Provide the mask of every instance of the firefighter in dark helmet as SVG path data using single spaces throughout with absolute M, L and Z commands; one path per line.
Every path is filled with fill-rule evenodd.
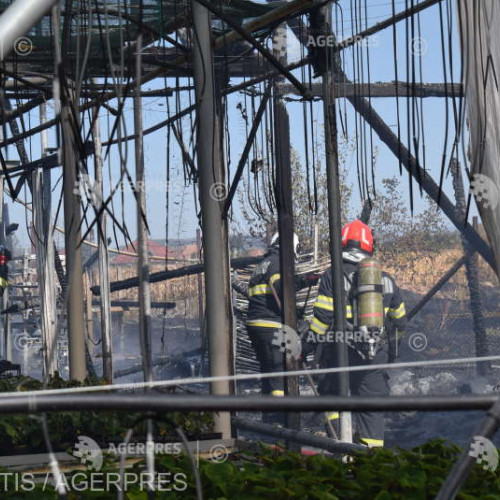
M 254 269 L 248 287 L 247 293 L 249 301 L 246 324 L 248 334 L 252 343 L 262 373 L 279 372 L 284 371 L 284 354 L 275 340 L 276 332 L 282 329 L 281 308 L 282 296 L 279 250 L 279 235 L 275 234 L 271 240 L 269 248 L 263 259 Z M 277 396 L 284 396 L 284 378 L 264 378 L 262 382 L 262 394 Z M 318 281 L 318 276 L 313 274 L 309 276 L 296 277 L 296 291 Z M 299 245 L 299 239 L 294 233 L 293 240 L 295 258 L 298 259 Z M 275 422 L 280 420 L 275 414 L 264 413 L 264 421 Z
M 334 308 L 332 274 L 331 267 L 327 269 L 321 279 L 307 342 L 316 344 L 326 339 L 323 359 L 323 363 L 329 366 L 334 366 L 339 339 L 347 343 L 349 366 L 355 366 L 387 363 L 397 352 L 400 340 L 407 323 L 405 308 L 399 289 L 391 276 L 381 270 L 376 260 L 372 258 L 373 252 L 373 237 L 370 228 L 358 219 L 342 228 L 342 241 L 346 305 L 347 331 L 342 333 L 341 338 L 331 330 Z M 351 396 L 385 396 L 389 394 L 386 373 L 382 370 L 374 368 L 366 371 L 354 371 L 349 373 Z M 364 412 L 355 414 L 355 436 L 359 442 L 372 447 L 384 445 L 384 415 L 380 412 Z M 337 378 L 332 374 L 322 378 L 319 389 L 322 394 L 337 394 L 336 382 Z M 334 424 L 338 423 L 339 413 L 331 411 L 328 415 Z

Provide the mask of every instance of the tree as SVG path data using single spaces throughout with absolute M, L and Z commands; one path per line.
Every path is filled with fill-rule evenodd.
M 419 213 L 412 217 L 409 212 L 407 204 L 403 198 L 403 190 L 397 177 L 382 179 L 382 187 L 377 190 L 377 196 L 373 201 L 373 206 L 370 221 L 370 226 L 376 239 L 378 249 L 387 256 L 394 255 L 417 249 L 430 251 L 439 249 L 446 239 L 442 235 L 449 235 L 442 213 L 432 199 L 427 196 L 425 208 Z
M 295 231 L 298 235 L 301 242 L 302 252 L 312 252 L 314 243 L 314 224 L 318 224 L 319 236 L 319 253 L 328 253 L 328 239 L 329 231 L 326 174 L 324 164 L 324 154 L 319 153 L 316 165 L 316 183 L 317 203 L 315 205 L 312 172 L 307 176 L 306 168 L 302 162 L 298 153 L 292 147 L 291 152 L 291 162 L 294 209 L 294 219 Z M 242 181 L 242 188 L 237 192 L 243 220 L 240 222 L 245 225 L 245 230 L 253 236 L 258 237 L 268 243 L 271 237 L 277 230 L 277 214 L 272 183 L 272 165 L 267 162 L 253 160 L 251 172 L 247 178 Z M 350 207 L 352 188 L 347 182 L 347 175 L 345 165 L 347 157 L 354 146 L 353 141 L 342 141 L 339 148 L 342 216 L 343 223 L 347 221 L 351 211 Z M 323 150 L 315 144 L 316 151 Z

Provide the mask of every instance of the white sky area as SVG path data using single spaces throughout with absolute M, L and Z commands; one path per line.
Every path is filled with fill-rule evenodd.
M 145 137 L 144 148 L 147 177 L 146 182 L 148 221 L 152 238 L 164 240 L 167 226 L 166 208 L 167 129 L 163 128 Z M 198 224 L 195 207 L 193 186 L 183 187 L 184 176 L 180 151 L 172 133 L 169 156 L 171 180 L 168 223 L 170 239 L 193 238 Z M 447 155 L 448 162 L 455 130 L 451 99 L 428 98 L 423 101 L 426 159 L 426 168 L 438 183 L 444 149 L 446 117 L 449 116 Z M 443 83 L 443 61 L 441 47 L 439 8 L 435 5 L 420 15 L 423 82 Z M 393 52 L 393 31 L 390 27 L 371 38 L 368 47 L 372 82 L 389 82 L 395 80 Z M 360 2 L 341 0 L 343 23 L 343 31 L 337 37 L 343 39 L 390 16 L 392 3 L 388 0 L 369 0 L 367 6 L 368 18 L 354 16 L 350 6 Z M 144 130 L 168 118 L 168 106 L 172 115 L 193 102 L 194 94 L 182 92 L 178 99 L 165 97 L 144 99 Z M 230 137 L 231 177 L 234 172 L 246 139 L 246 128 L 237 105 L 244 102 L 243 94 L 232 94 L 227 100 Z M 127 185 L 123 200 L 119 192 L 114 195 L 113 208 L 116 218 L 126 225 L 133 239 L 136 235 L 136 214 L 134 196 Z M 379 186 L 382 179 L 399 175 L 399 161 L 373 133 L 374 146 L 378 152 L 376 162 L 376 182 Z M 290 116 L 292 145 L 303 161 L 305 153 L 302 102 L 290 102 L 287 106 Z M 120 167 L 118 147 L 114 145 L 104 163 L 105 193 L 109 193 L 111 185 L 118 182 Z M 372 99 L 372 106 L 396 133 L 396 98 L 391 98 Z M 397 63 L 399 80 L 406 81 L 406 22 L 397 24 Z M 26 225 L 31 222 L 31 214 L 18 204 L 14 204 L 10 202 L 10 220 L 21 224 L 17 235 L 24 246 L 28 244 Z M 337 107 L 347 125 L 349 138 L 356 138 L 355 114 L 351 105 L 340 98 Z M 347 160 L 348 180 L 354 187 L 353 203 L 361 208 L 360 194 L 357 188 L 356 158 L 354 154 Z M 52 169 L 53 200 L 52 215 L 55 216 L 61 189 L 61 168 Z M 289 29 L 287 45 L 289 62 L 302 58 L 301 45 Z M 453 52 L 454 76 L 450 79 L 450 69 L 447 65 L 448 81 L 459 81 L 460 57 L 457 34 L 453 33 Z M 135 179 L 134 146 L 132 141 L 121 148 L 129 172 Z M 115 119 L 107 110 L 101 108 L 100 116 L 103 142 L 107 138 Z M 191 118 L 187 117 L 178 122 L 187 145 L 192 151 L 191 132 L 195 114 Z M 32 161 L 40 158 L 40 137 L 34 136 L 24 142 Z M 323 117 L 322 102 L 315 102 L 313 108 L 317 138 L 321 136 Z M 400 99 L 400 119 L 402 139 L 406 145 L 407 99 Z M 133 133 L 133 101 L 128 99 L 125 106 L 126 135 Z M 39 125 L 39 110 L 35 109 L 24 116 L 26 128 Z M 345 51 L 345 71 L 352 79 L 354 50 Z M 404 197 L 409 206 L 408 177 L 405 171 L 401 180 Z M 454 201 L 451 177 L 444 180 L 444 192 Z M 160 79 L 144 86 L 144 90 L 162 88 L 166 80 Z M 417 212 L 424 206 L 415 183 L 415 207 Z M 14 145 L 8 147 L 8 158 L 18 159 Z M 55 131 L 49 133 L 49 147 L 56 147 Z M 31 203 L 29 191 L 25 187 L 19 197 Z M 235 217 L 240 219 L 241 215 L 236 195 L 234 210 Z M 396 0 L 396 11 L 405 9 L 405 0 Z M 61 208 L 57 220 L 57 226 L 63 226 L 63 213 Z M 53 104 L 49 101 L 48 120 L 54 116 Z M 178 79 L 179 86 L 193 84 L 187 79 Z M 175 87 L 176 80 L 170 77 L 166 82 L 169 87 Z M 119 244 L 123 245 L 125 241 L 116 228 Z M 233 78 L 229 85 L 239 84 L 243 79 Z M 94 170 L 93 159 L 87 164 L 92 175 Z M 56 242 L 62 246 L 63 235 L 56 237 Z M 340 27 L 340 9 L 336 8 L 336 16 Z M 443 2 L 443 16 L 446 21 L 446 2 Z M 118 103 L 111 100 L 110 105 L 116 108 Z M 300 79 L 301 73 L 299 69 L 294 74 Z M 113 237 L 109 222 L 108 235 Z M 90 211 L 89 222 L 94 217 Z M 364 58 L 367 49 L 363 47 Z

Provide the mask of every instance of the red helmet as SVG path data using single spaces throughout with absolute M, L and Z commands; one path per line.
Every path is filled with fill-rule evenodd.
M 342 230 L 342 246 L 347 249 L 356 248 L 368 253 L 373 254 L 373 236 L 369 227 L 358 219 L 345 225 Z

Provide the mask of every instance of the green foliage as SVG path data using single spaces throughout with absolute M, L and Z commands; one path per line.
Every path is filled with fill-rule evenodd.
M 226 463 L 215 463 L 202 460 L 199 466 L 204 498 L 208 500 L 258 500 L 268 498 L 275 500 L 295 499 L 338 500 L 374 499 L 381 500 L 422 500 L 434 498 L 460 452 L 459 448 L 454 445 L 447 445 L 441 440 L 435 440 L 411 450 L 397 450 L 377 449 L 348 463 L 324 455 L 304 456 L 290 452 L 285 453 L 263 448 L 260 453 L 236 453 Z M 170 474 L 173 485 L 177 473 L 185 479 L 177 484 L 183 488 L 157 494 L 156 498 L 181 499 L 195 498 L 195 483 L 188 457 L 184 455 L 176 456 L 164 455 L 157 458 L 156 472 Z M 500 499 L 500 477 L 475 465 L 457 499 L 462 500 L 481 499 Z M 70 493 L 69 500 L 92 498 L 100 499 L 115 498 L 116 492 L 103 493 L 86 491 L 81 493 Z M 146 493 L 137 487 L 126 492 L 126 499 L 147 499 Z M 22 498 L 54 499 L 50 492 L 38 493 L 25 494 Z M 108 458 L 104 471 L 116 471 L 117 463 Z M 144 469 L 144 462 L 136 465 L 130 470 L 137 473 Z M 3 498 L 16 498 L 12 492 L 4 493 Z
M 114 411 L 102 412 L 89 412 L 66 412 L 48 413 L 46 417 L 52 444 L 56 451 L 71 448 L 77 440 L 77 436 L 84 435 L 91 437 L 98 443 L 121 443 L 128 428 L 135 427 L 139 435 L 143 430 L 144 424 L 135 425 L 141 415 L 134 413 L 127 413 Z M 41 429 L 40 417 L 36 415 L 17 414 L 0 417 L 0 447 L 5 455 L 17 451 L 27 453 L 46 452 Z M 213 423 L 213 413 L 193 412 L 186 413 L 172 412 L 161 416 L 181 427 L 188 436 L 197 436 L 211 431 Z M 43 389 L 43 384 L 38 380 L 27 377 L 0 379 L 0 392 L 36 391 Z M 77 387 L 83 384 L 75 381 L 67 381 L 61 378 L 56 374 L 47 384 L 47 389 Z M 156 427 L 157 436 L 164 438 L 171 437 L 178 438 L 170 423 L 157 422 Z M 87 379 L 83 385 L 95 385 L 105 383 L 100 379 Z

